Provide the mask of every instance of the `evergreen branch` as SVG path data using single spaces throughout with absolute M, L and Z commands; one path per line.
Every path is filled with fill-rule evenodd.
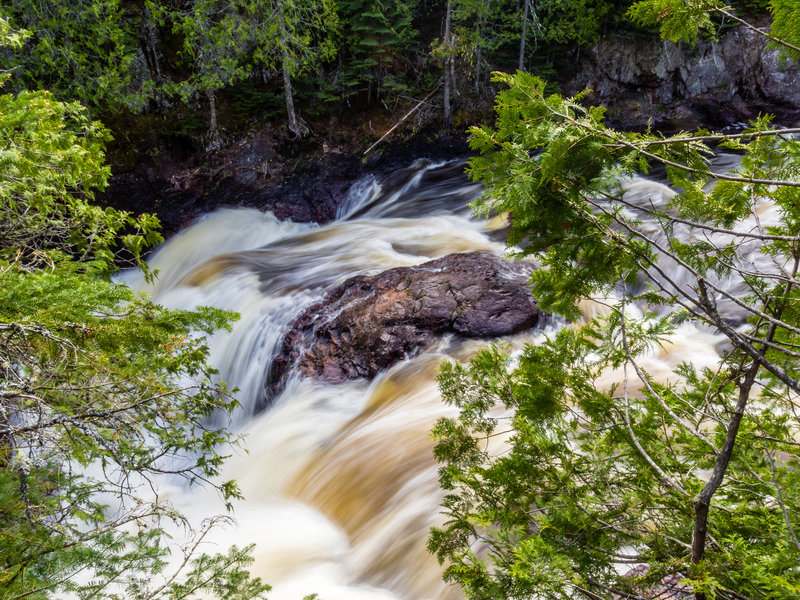
M 625 425 L 632 442 L 639 453 L 664 482 L 671 488 L 683 495 L 687 495 L 688 493 L 685 488 L 670 477 L 650 456 L 642 446 L 632 427 L 630 420 L 629 409 L 630 403 L 627 390 L 627 373 L 622 381 L 625 387 L 624 398 L 624 411 L 623 413 Z M 628 352 L 625 329 L 623 326 L 622 335 L 623 345 Z
M 676 162 L 661 156 L 652 153 L 646 150 L 647 140 L 639 144 L 630 141 L 614 131 L 605 128 L 599 129 L 590 125 L 583 120 L 558 111 L 545 101 L 542 95 L 536 98 L 530 97 L 534 102 L 539 101 L 552 115 L 577 127 L 587 131 L 593 135 L 606 138 L 612 142 L 611 147 L 619 149 L 625 148 L 633 151 L 637 154 L 651 159 L 666 166 L 670 166 L 685 172 L 706 176 L 719 180 L 758 185 L 793 187 L 800 187 L 800 181 L 790 180 L 778 180 L 744 177 L 740 177 L 709 170 L 700 170 L 685 164 Z
M 657 210 L 645 209 L 629 201 L 625 200 L 624 195 L 616 196 L 609 194 L 603 194 L 604 198 L 618 202 L 632 209 L 646 212 L 655 217 L 662 217 L 667 219 L 671 222 L 686 225 L 694 228 L 717 233 L 729 235 L 733 237 L 743 237 L 763 241 L 775 241 L 800 242 L 800 235 L 774 235 L 763 233 L 755 233 L 724 228 L 681 218 L 674 215 L 659 213 Z
M 662 408 L 676 423 L 684 428 L 689 433 L 708 446 L 716 456 L 718 451 L 715 445 L 700 431 L 687 425 L 667 404 L 662 397 L 652 386 L 650 382 L 650 378 L 643 372 L 632 355 L 628 346 L 625 330 L 625 325 L 624 304 L 623 309 L 616 311 L 620 318 L 620 325 L 622 332 L 623 348 L 627 357 L 628 362 L 633 366 L 638 378 L 645 386 L 647 390 L 659 403 Z
M 783 135 L 789 135 L 800 134 L 800 128 L 781 128 L 746 132 L 735 134 L 701 135 L 686 137 L 676 137 L 652 140 L 645 140 L 644 143 L 647 147 L 653 146 L 677 144 L 691 144 L 696 142 L 707 143 L 719 143 L 730 141 L 763 137 L 779 137 Z
M 733 415 L 728 424 L 725 440 L 721 449 L 717 456 L 712 474 L 701 492 L 692 502 L 695 511 L 692 543 L 691 560 L 693 564 L 698 564 L 702 561 L 705 551 L 705 544 L 708 533 L 707 527 L 711 498 L 722 483 L 735 446 L 740 424 L 750 397 L 750 391 L 761 366 L 756 360 L 751 366 L 739 387 L 739 398 Z M 705 595 L 697 594 L 697 600 L 705 600 Z
M 785 523 L 796 548 L 800 551 L 800 543 L 791 522 L 786 505 L 784 501 L 782 488 L 776 478 L 776 463 L 775 458 L 771 450 L 769 449 L 765 439 L 763 439 L 765 453 L 770 463 L 770 470 L 772 481 L 777 492 L 777 497 L 776 499 L 782 511 Z

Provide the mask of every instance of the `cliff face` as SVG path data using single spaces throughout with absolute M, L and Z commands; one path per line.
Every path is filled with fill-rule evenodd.
M 583 54 L 577 76 L 565 84 L 564 89 L 570 95 L 587 88 L 594 91 L 588 101 L 609 106 L 608 118 L 614 125 L 629 128 L 645 127 L 648 121 L 673 128 L 692 128 L 699 123 L 717 127 L 751 119 L 761 112 L 775 113 L 781 120 L 792 120 L 800 116 L 800 68 L 781 59 L 777 50 L 766 47 L 766 39 L 754 31 L 739 26 L 722 34 L 717 41 L 700 41 L 695 46 L 654 39 L 634 39 L 612 36 L 603 39 Z

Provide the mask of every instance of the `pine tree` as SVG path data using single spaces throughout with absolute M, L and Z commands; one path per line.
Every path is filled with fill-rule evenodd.
M 312 69 L 335 54 L 339 24 L 333 0 L 247 0 L 243 5 L 251 22 L 254 49 L 253 54 L 254 63 L 281 70 L 282 75 L 289 130 L 295 137 L 302 137 L 309 131 L 297 116 L 294 106 L 292 80 Z
M 405 55 L 417 41 L 418 34 L 411 24 L 417 10 L 418 1 L 390 0 L 345 0 L 337 3 L 345 40 L 344 55 L 345 67 L 341 73 L 343 96 L 346 97 L 366 92 L 368 104 L 392 89 L 399 92 L 397 77 L 408 67 Z

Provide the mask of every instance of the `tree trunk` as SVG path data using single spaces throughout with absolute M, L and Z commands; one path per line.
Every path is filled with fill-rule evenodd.
M 525 49 L 527 30 L 529 6 L 530 0 L 525 0 L 523 8 L 523 18 L 520 47 L 518 70 L 520 71 L 524 71 L 524 65 Z
M 702 561 L 705 551 L 706 540 L 708 533 L 707 528 L 711 499 L 723 480 L 732 455 L 741 422 L 750 394 L 754 382 L 760 367 L 759 362 L 754 362 L 740 385 L 738 402 L 727 428 L 726 438 L 722 448 L 717 457 L 715 467 L 709 480 L 701 492 L 692 503 L 695 513 L 691 549 L 691 562 L 696 565 Z M 697 591 L 695 595 L 695 600 L 707 600 L 705 593 Z
M 218 136 L 218 129 L 217 116 L 215 96 L 215 92 L 213 89 L 209 89 L 207 92 L 209 102 L 210 112 L 210 121 L 209 125 L 212 138 L 216 139 Z
M 220 139 L 218 125 L 216 103 L 216 91 L 213 89 L 209 89 L 206 91 L 209 103 L 209 138 L 206 147 L 206 151 L 212 151 L 217 150 L 220 146 Z
M 291 81 L 290 60 L 287 43 L 283 12 L 283 4 L 282 1 L 279 5 L 278 13 L 282 62 L 282 68 L 284 89 L 289 131 L 296 137 L 303 137 L 308 130 L 300 124 L 295 111 L 292 92 Z
M 444 123 L 447 128 L 451 123 L 451 103 L 450 99 L 452 90 L 452 77 L 453 65 L 451 31 L 452 0 L 448 0 L 446 11 L 444 38 L 444 45 L 446 54 L 445 58 L 444 73 L 444 99 L 443 103 L 444 115 Z
M 158 50 L 158 40 L 157 31 L 153 21 L 149 10 L 145 9 L 141 27 L 142 31 L 141 36 L 144 41 L 144 54 L 151 70 L 155 72 L 155 77 L 150 77 L 160 84 L 162 77 L 161 67 Z
M 475 89 L 476 95 L 480 93 L 480 85 L 482 70 L 482 47 L 483 43 L 482 34 L 485 22 L 489 15 L 491 0 L 486 0 L 484 4 L 485 5 L 484 12 L 479 15 L 477 22 L 476 66 L 475 73 Z
M 291 78 L 288 63 L 288 54 L 284 49 L 283 54 L 283 61 L 282 65 L 284 88 L 289 130 L 297 137 L 302 137 L 303 133 L 303 128 L 299 125 L 294 106 L 291 85 Z
M 717 455 L 714 468 L 707 483 L 692 503 L 695 514 L 691 548 L 691 563 L 697 565 L 701 563 L 705 553 L 710 505 L 713 496 L 722 483 L 732 456 L 742 419 L 763 362 L 756 357 L 738 382 L 739 389 L 737 403 L 727 427 L 726 437 L 722 447 Z M 720 320 L 719 314 L 713 302 L 709 300 L 707 289 L 703 281 L 699 279 L 698 286 L 702 306 L 712 319 Z M 772 322 L 766 335 L 761 351 L 765 352 L 775 336 L 778 326 Z M 787 288 L 782 302 L 774 312 L 774 316 L 780 320 L 792 287 L 791 283 Z M 707 600 L 706 594 L 698 591 L 695 595 L 695 600 Z M 797 262 L 793 274 L 797 272 Z
M 479 44 L 476 49 L 476 59 L 475 82 L 475 91 L 477 95 L 480 91 L 481 62 L 482 58 L 481 47 Z

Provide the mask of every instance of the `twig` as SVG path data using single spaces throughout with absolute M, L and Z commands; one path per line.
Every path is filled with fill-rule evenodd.
M 439 81 L 432 91 L 422 100 L 420 101 L 393 126 L 382 136 L 364 152 L 363 156 L 366 156 L 370 152 L 381 142 L 389 136 L 401 123 L 418 109 L 436 92 L 441 85 L 442 81 Z
M 713 10 L 725 16 L 764 37 L 770 40 L 771 42 L 789 49 L 800 54 L 800 47 L 794 45 L 774 36 L 770 33 L 762 30 L 722 8 L 714 8 Z

